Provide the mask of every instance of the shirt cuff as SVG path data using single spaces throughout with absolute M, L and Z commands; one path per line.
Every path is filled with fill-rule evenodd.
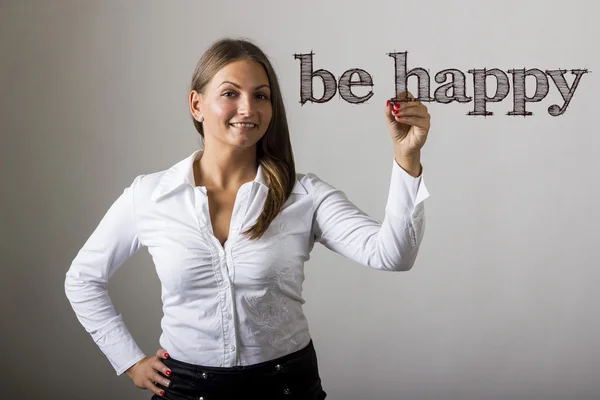
M 137 362 L 145 357 L 145 353 L 141 349 L 134 340 L 127 328 L 122 321 L 121 316 L 119 316 L 113 327 L 106 330 L 98 335 L 100 337 L 94 339 L 96 343 L 107 358 L 115 370 L 117 375 L 120 375 Z
M 403 169 L 399 166 L 395 159 L 393 159 L 393 164 L 387 205 L 386 210 L 397 217 L 401 217 L 408 215 L 412 216 L 417 206 L 425 200 L 430 197 L 430 195 L 425 185 L 423 174 L 423 168 L 420 176 L 416 177 L 411 176 Z

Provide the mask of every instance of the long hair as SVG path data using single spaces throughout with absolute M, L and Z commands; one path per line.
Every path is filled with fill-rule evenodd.
M 268 194 L 263 208 L 256 224 L 242 233 L 252 240 L 260 239 L 271 223 L 279 213 L 283 205 L 290 195 L 296 180 L 296 173 L 287 120 L 282 95 L 276 74 L 266 54 L 256 45 L 246 39 L 238 39 L 224 38 L 213 43 L 200 59 L 193 74 L 191 85 L 191 89 L 201 94 L 217 72 L 229 63 L 240 60 L 252 60 L 262 65 L 266 71 L 271 91 L 272 117 L 265 134 L 257 143 L 257 161 L 262 167 L 269 184 Z M 194 126 L 201 136 L 204 143 L 204 132 L 202 123 L 193 119 Z

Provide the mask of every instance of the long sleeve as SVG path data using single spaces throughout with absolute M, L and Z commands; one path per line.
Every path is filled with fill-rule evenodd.
M 394 160 L 384 221 L 380 222 L 366 214 L 348 200 L 346 194 L 310 173 L 310 180 L 314 188 L 314 208 L 313 231 L 316 241 L 333 251 L 361 264 L 376 269 L 392 271 L 405 271 L 411 269 L 416 259 L 419 247 L 423 239 L 425 227 L 424 200 L 429 197 L 422 175 L 416 178 L 409 175 Z
M 141 176 L 138 176 L 111 206 L 97 227 L 76 256 L 66 274 L 65 285 L 65 292 L 78 319 L 108 359 L 118 375 L 122 373 L 145 356 L 126 327 L 121 315 L 116 312 L 108 293 L 106 286 L 108 280 L 124 262 L 140 249 L 141 245 L 136 233 L 134 201 L 133 195 L 135 187 Z

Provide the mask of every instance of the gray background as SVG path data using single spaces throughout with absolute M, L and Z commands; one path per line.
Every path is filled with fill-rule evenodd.
M 198 58 L 213 41 L 225 35 L 250 37 L 269 54 L 279 75 L 287 107 L 298 171 L 315 173 L 347 193 L 352 201 L 375 218 L 383 218 L 393 154 L 381 107 L 394 91 L 393 51 L 408 51 L 408 66 L 427 68 L 432 75 L 445 68 L 458 68 L 466 74 L 468 96 L 473 94 L 471 68 L 588 69 L 565 115 L 551 118 L 546 108 L 563 101 L 553 83 L 545 100 L 528 106 L 534 117 L 506 117 L 512 106 L 512 91 L 503 102 L 488 105 L 494 117 L 468 117 L 473 104 L 428 104 L 433 123 L 423 155 L 426 182 L 432 196 L 426 203 L 428 229 L 415 267 L 408 273 L 383 273 L 359 266 L 317 244 L 306 267 L 305 306 L 319 358 L 324 386 L 331 399 L 599 399 L 600 350 L 598 228 L 600 222 L 598 102 L 598 10 L 592 1 L 428 1 L 330 1 L 326 2 L 248 1 L 49 1 L 17 0 L 0 2 L 0 84 L 2 276 L 0 280 L 2 398 L 148 399 L 151 393 L 137 389 L 125 375 L 118 377 L 76 318 L 63 292 L 64 276 L 73 258 L 114 200 L 136 175 L 165 169 L 200 146 L 187 109 L 188 84 Z M 108 285 L 113 300 L 142 349 L 152 355 L 158 347 L 160 310 L 159 282 L 146 249 L 125 263 Z M 315 69 L 326 68 L 338 77 L 349 68 L 364 68 L 374 77 L 374 95 L 367 104 L 350 105 L 337 96 L 328 103 L 299 105 L 299 63 L 292 54 L 314 51 Z

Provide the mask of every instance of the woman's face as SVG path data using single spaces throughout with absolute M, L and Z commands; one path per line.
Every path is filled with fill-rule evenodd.
M 256 144 L 266 132 L 272 116 L 271 94 L 268 77 L 265 70 L 261 64 L 250 60 L 238 60 L 230 63 L 218 71 L 207 86 L 206 90 L 198 97 L 193 90 L 190 99 L 192 111 L 197 110 L 197 115 L 204 117 L 203 125 L 205 140 L 211 140 L 237 147 L 249 147 Z

